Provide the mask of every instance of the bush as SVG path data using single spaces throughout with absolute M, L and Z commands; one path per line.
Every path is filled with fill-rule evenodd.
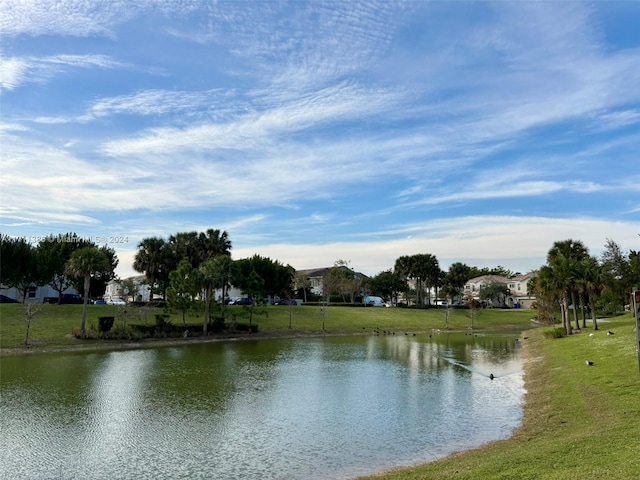
M 102 316 L 98 317 L 98 327 L 99 331 L 105 333 L 110 331 L 113 326 L 115 319 L 115 317 L 111 316 Z
M 210 331 L 213 333 L 217 333 L 223 331 L 225 328 L 225 318 L 223 317 L 213 317 L 209 325 L 210 327 Z
M 258 325 L 256 324 L 250 324 L 252 325 L 242 323 L 238 323 L 236 326 L 236 330 L 240 332 L 246 332 L 257 333 L 258 331 Z
M 551 339 L 555 339 L 562 338 L 566 336 L 566 330 L 563 326 L 558 328 L 554 327 L 554 328 L 550 330 L 548 329 L 543 331 L 543 334 L 545 338 Z

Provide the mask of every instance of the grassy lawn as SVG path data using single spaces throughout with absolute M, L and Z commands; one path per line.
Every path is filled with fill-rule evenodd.
M 417 309 L 370 307 L 328 307 L 324 317 L 326 334 L 339 334 L 372 333 L 374 328 L 393 331 L 397 333 L 427 331 L 437 328 L 445 330 L 444 309 Z M 87 341 L 74 338 L 71 333 L 80 328 L 82 305 L 37 305 L 39 311 L 30 329 L 29 342 L 31 346 L 51 348 L 100 342 L 96 340 Z M 259 324 L 260 335 L 297 335 L 322 334 L 322 316 L 320 306 L 273 306 L 257 309 L 262 314 L 254 314 L 253 323 Z M 474 320 L 474 331 L 523 329 L 532 327 L 531 319 L 535 312 L 524 310 L 490 310 L 481 311 Z M 0 349 L 22 348 L 25 340 L 26 326 L 24 319 L 24 306 L 17 304 L 0 304 Z M 97 324 L 98 316 L 115 316 L 117 323 L 123 307 L 107 305 L 88 305 L 87 325 Z M 163 313 L 161 309 L 147 310 L 128 307 L 133 312 L 128 324 L 155 324 L 155 314 Z M 451 330 L 462 330 L 471 326 L 467 310 L 452 310 L 449 326 Z M 248 323 L 248 307 L 228 306 L 229 314 L 235 314 L 238 322 Z M 202 317 L 187 317 L 187 327 L 194 335 L 202 330 Z M 182 325 L 182 317 L 175 313 L 170 320 L 175 325 Z M 292 328 L 289 330 L 290 314 Z M 118 341 L 104 341 L 112 344 Z
M 366 478 L 393 480 L 428 479 L 604 479 L 637 479 L 640 475 L 640 378 L 632 316 L 626 315 L 600 325 L 601 329 L 590 338 L 591 330 L 566 338 L 552 340 L 544 338 L 541 329 L 529 332 L 523 348 L 526 363 L 525 378 L 527 393 L 523 425 L 511 439 L 490 444 L 476 450 L 464 452 L 423 466 L 391 472 Z M 586 366 L 586 360 L 595 362 L 593 366 Z M 608 330 L 615 332 L 613 336 L 606 335 Z

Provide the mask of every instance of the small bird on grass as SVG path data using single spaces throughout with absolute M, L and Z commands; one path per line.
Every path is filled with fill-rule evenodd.
M 594 362 L 590 361 L 586 360 L 588 361 L 585 361 L 586 365 L 591 366 L 595 365 L 594 364 Z
M 607 334 L 609 336 L 614 335 L 614 332 L 610 331 L 608 331 Z

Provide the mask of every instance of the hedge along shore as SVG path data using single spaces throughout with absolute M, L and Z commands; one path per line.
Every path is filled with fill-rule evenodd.
M 604 478 L 619 479 L 638 479 L 640 470 L 640 377 L 633 318 L 629 315 L 625 315 L 600 324 L 600 331 L 594 332 L 590 329 L 569 337 L 558 339 L 545 338 L 543 328 L 528 332 L 529 339 L 523 342 L 524 377 L 526 390 L 523 423 L 509 439 L 490 443 L 473 450 L 461 452 L 427 464 L 363 477 L 359 480 L 476 479 L 560 479 L 600 480 Z M 593 361 L 593 366 L 586 365 L 586 361 Z

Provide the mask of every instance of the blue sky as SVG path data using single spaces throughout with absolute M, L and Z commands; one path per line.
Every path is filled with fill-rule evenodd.
M 481 267 L 501 265 L 523 273 L 541 266 L 554 240 L 580 239 L 597 255 L 610 237 L 626 250 L 640 248 L 640 2 L 308 2 L 92 1 L 3 1 L 0 5 L 0 161 L 0 231 L 9 235 L 34 237 L 71 231 L 109 243 L 118 253 L 122 278 L 132 274 L 131 261 L 141 238 L 215 227 L 229 232 L 235 259 L 260 254 L 301 269 L 332 265 L 336 259 L 348 260 L 354 269 L 372 275 L 392 267 L 397 256 L 434 253 L 445 270 L 455 260 Z

